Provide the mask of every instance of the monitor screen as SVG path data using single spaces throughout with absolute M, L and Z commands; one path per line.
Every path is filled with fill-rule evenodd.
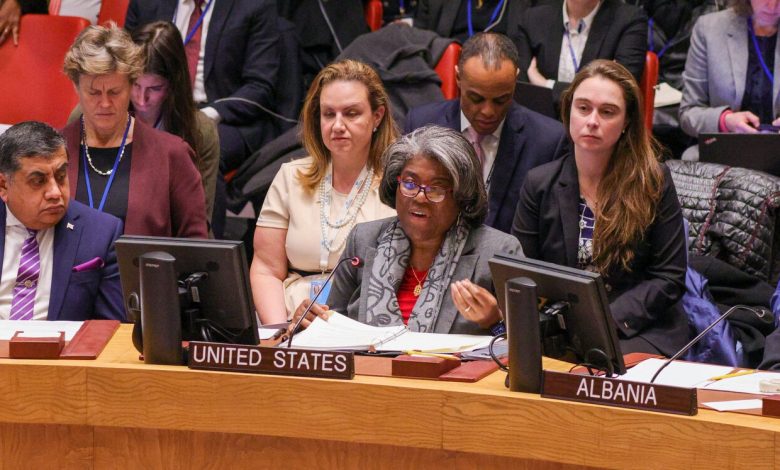
M 149 252 L 165 252 L 175 258 L 175 270 L 178 274 L 179 295 L 182 314 L 182 336 L 184 340 L 227 342 L 238 344 L 259 344 L 257 324 L 252 302 L 245 251 L 242 242 L 236 241 L 190 239 L 124 235 L 117 240 L 116 247 L 125 306 L 130 320 L 140 319 L 140 300 L 139 257 Z
M 611 364 L 615 373 L 621 374 L 625 373 L 625 367 L 615 327 L 609 309 L 609 304 L 603 282 L 599 274 L 527 258 L 501 254 L 489 260 L 490 266 L 499 306 L 506 313 L 505 298 L 505 285 L 508 280 L 519 277 L 529 278 L 536 283 L 538 296 L 546 306 L 562 301 L 568 306 L 562 311 L 564 332 L 569 346 L 576 354 L 578 362 L 595 357 L 588 352 L 595 349 L 602 351 Z M 538 311 L 529 314 L 539 315 Z

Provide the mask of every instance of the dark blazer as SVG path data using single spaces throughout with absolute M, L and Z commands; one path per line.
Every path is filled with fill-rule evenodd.
M 563 156 L 567 151 L 569 143 L 561 123 L 514 103 L 510 107 L 501 135 L 497 152 L 488 196 L 489 200 L 489 211 L 485 224 L 509 234 L 522 184 L 526 175 L 530 169 Z M 433 124 L 453 129 L 460 132 L 460 103 L 457 99 L 415 107 L 408 113 L 404 129 L 406 133 L 426 125 Z
M 442 37 L 451 37 L 457 15 L 464 0 L 419 0 L 415 14 L 413 23 L 415 27 L 434 31 Z M 522 15 L 527 9 L 536 4 L 538 0 L 508 0 L 504 15 L 504 19 L 491 31 L 511 36 L 515 34 Z
M 268 134 L 268 126 L 273 126 L 266 112 L 253 103 L 269 108 L 274 109 L 274 85 L 279 65 L 279 58 L 276 5 L 272 0 L 219 0 L 214 3 L 205 46 L 204 81 L 208 104 L 219 112 L 222 124 L 238 127 L 245 141 L 252 147 L 259 147 L 258 137 Z M 130 0 L 124 27 L 131 31 L 145 24 L 160 20 L 169 21 L 173 19 L 178 0 Z M 239 99 L 216 103 L 217 99 Z
M 619 0 L 603 0 L 599 9 L 594 18 L 582 56 L 581 66 L 597 59 L 607 59 L 614 60 L 626 67 L 639 82 L 642 76 L 647 48 L 647 18 L 643 10 L 633 5 L 627 5 Z M 553 89 L 556 102 L 569 83 L 557 82 L 558 67 L 563 39 L 564 29 L 562 16 L 563 0 L 555 0 L 547 4 L 544 4 L 528 9 L 523 16 L 512 38 L 518 48 L 520 72 L 520 80 L 528 81 L 527 70 L 533 58 L 537 57 L 537 67 L 542 76 L 556 81 Z
M 208 238 L 205 209 L 205 197 L 200 175 L 192 160 L 194 152 L 180 137 L 154 129 L 139 120 L 135 120 L 133 135 L 133 145 L 125 233 L 132 235 L 142 235 L 193 238 Z M 68 174 L 71 194 L 75 196 L 79 178 L 82 174 L 80 147 L 80 121 L 76 120 L 63 129 L 62 133 L 66 140 L 69 163 Z
M 376 257 L 377 243 L 380 234 L 397 218 L 393 217 L 375 221 L 357 224 L 348 238 L 341 258 L 359 256 L 365 263 L 363 267 L 356 268 L 346 263 L 335 271 L 331 289 L 327 304 L 331 309 L 364 323 L 366 322 L 366 304 L 368 296 L 364 288 L 368 288 L 372 267 Z M 511 236 L 483 225 L 470 232 L 452 277 L 452 281 L 467 279 L 495 293 L 488 261 L 495 253 L 522 254 L 520 244 Z M 448 293 L 443 299 L 440 312 L 433 333 L 485 334 L 489 333 L 461 316 Z
M 58 320 L 81 321 L 91 319 L 114 319 L 126 322 L 126 318 L 114 243 L 122 233 L 122 222 L 116 217 L 96 211 L 76 201 L 70 201 L 66 214 L 55 227 L 53 251 L 52 281 L 48 315 L 47 320 Z M 3 263 L 7 208 L 4 203 L 0 201 L 0 267 Z M 80 272 L 73 272 L 74 267 L 92 260 L 98 257 L 104 261 L 104 267 Z
M 664 165 L 664 184 L 662 196 L 657 208 L 655 220 L 647 230 L 635 253 L 630 272 L 617 268 L 605 276 L 612 315 L 622 338 L 642 337 L 668 356 L 673 354 L 689 340 L 688 322 L 680 301 L 685 290 L 686 262 L 686 250 L 681 209 L 669 171 Z M 520 241 L 527 257 L 577 268 L 579 184 L 574 156 L 565 157 L 530 171 L 522 189 L 512 232 Z

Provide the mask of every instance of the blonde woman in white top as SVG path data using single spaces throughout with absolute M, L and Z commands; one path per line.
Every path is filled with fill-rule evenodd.
M 366 64 L 351 59 L 330 64 L 318 74 L 307 94 L 302 113 L 302 141 L 310 157 L 282 165 L 270 188 L 258 220 L 254 240 L 254 257 L 251 268 L 251 280 L 254 302 L 262 323 L 266 324 L 286 321 L 288 317 L 303 300 L 308 298 L 312 281 L 320 284 L 337 262 L 351 228 L 357 223 L 393 216 L 396 212 L 379 201 L 378 186 L 382 171 L 380 162 L 382 153 L 397 138 L 398 133 L 390 111 L 388 97 L 376 72 Z

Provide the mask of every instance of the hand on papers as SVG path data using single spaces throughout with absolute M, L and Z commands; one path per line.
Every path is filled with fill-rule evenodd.
M 18 0 L 0 0 L 0 45 L 9 37 L 13 38 L 14 45 L 18 45 L 19 22 L 21 14 L 21 9 Z
M 734 112 L 727 115 L 724 119 L 725 126 L 728 132 L 735 133 L 757 133 L 760 122 L 759 118 L 754 114 L 748 111 L 743 111 L 739 112 Z
M 482 287 L 473 283 L 469 280 L 462 280 L 451 283 L 451 293 L 454 304 L 460 313 L 468 320 L 478 324 L 484 328 L 488 328 L 501 320 L 501 316 L 496 299 L 489 291 Z
M 308 313 L 305 319 L 301 323 L 299 328 L 303 329 L 307 328 L 316 317 L 320 317 L 327 321 L 329 314 L 328 315 L 329 306 L 322 304 L 315 304 Z M 311 303 L 311 299 L 304 299 L 296 310 L 290 322 L 290 326 L 288 328 L 288 332 L 297 322 Z
M 537 62 L 535 56 L 531 62 L 527 70 L 527 74 L 530 82 L 534 85 L 541 86 L 546 86 L 547 78 L 542 75 L 539 71 L 537 67 Z

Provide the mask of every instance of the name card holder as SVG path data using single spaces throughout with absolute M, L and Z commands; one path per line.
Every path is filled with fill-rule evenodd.
M 354 354 L 350 352 L 339 352 L 302 349 L 292 349 L 205 342 L 189 342 L 188 368 L 196 369 L 280 375 L 341 379 L 352 380 L 355 373 Z
M 9 358 L 24 359 L 57 359 L 65 345 L 65 333 L 60 331 L 58 336 L 36 337 L 30 337 L 20 336 L 21 331 L 17 331 L 9 342 Z
M 541 397 L 550 398 L 659 412 L 688 415 L 697 415 L 697 392 L 695 388 L 686 388 L 655 384 L 628 381 L 603 377 L 548 371 L 544 371 Z

